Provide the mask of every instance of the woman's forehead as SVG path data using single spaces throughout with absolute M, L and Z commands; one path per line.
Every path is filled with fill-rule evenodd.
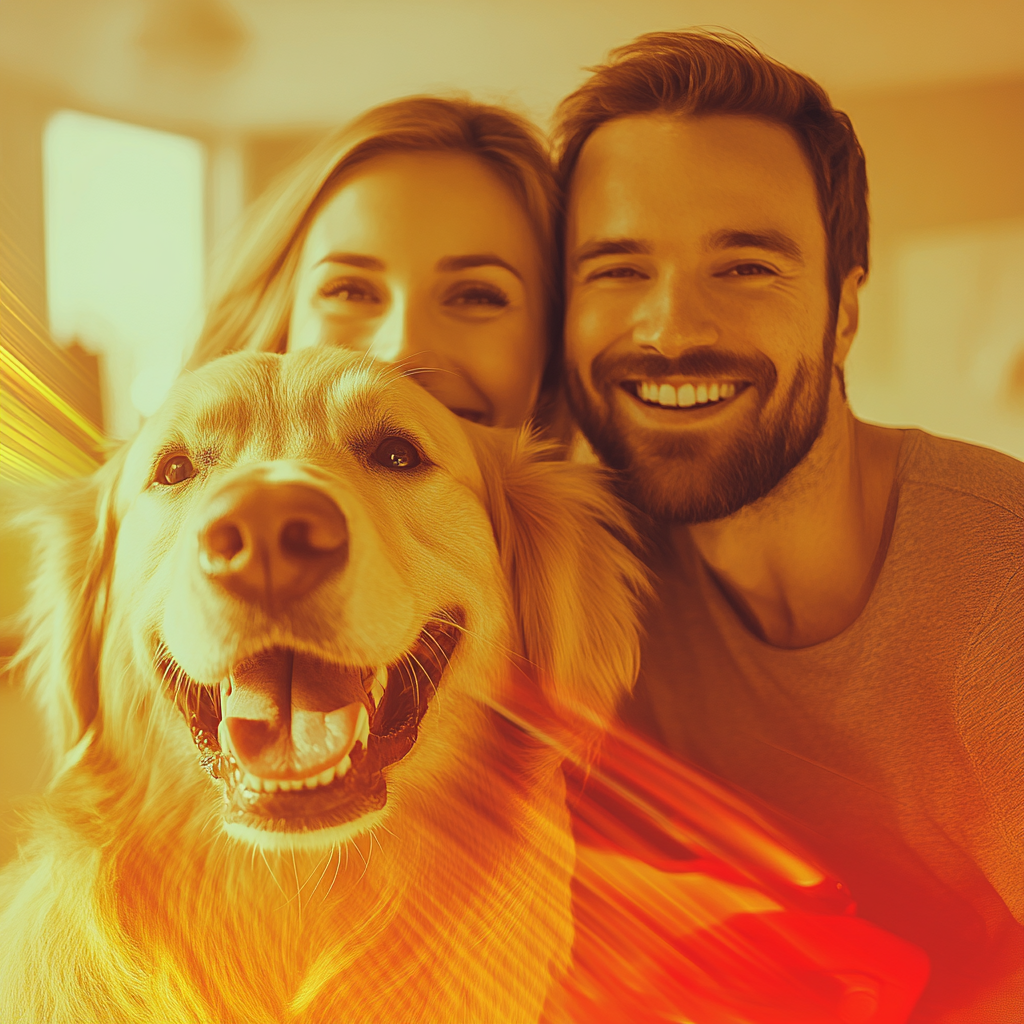
M 498 250 L 503 257 L 529 261 L 537 260 L 537 244 L 529 218 L 509 186 L 479 157 L 465 153 L 443 152 L 386 153 L 357 166 L 343 181 L 313 218 L 305 241 L 306 263 L 315 263 L 333 251 L 380 256 L 386 263 L 416 258 L 437 260 L 445 256 Z

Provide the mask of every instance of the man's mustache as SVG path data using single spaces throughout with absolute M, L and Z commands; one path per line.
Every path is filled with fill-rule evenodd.
M 653 352 L 600 353 L 592 364 L 591 375 L 594 386 L 600 389 L 631 379 L 649 379 L 673 376 L 694 376 L 720 380 L 742 381 L 755 386 L 763 397 L 769 395 L 777 383 L 777 371 L 771 360 L 759 353 L 741 356 L 709 347 L 696 347 L 672 358 Z

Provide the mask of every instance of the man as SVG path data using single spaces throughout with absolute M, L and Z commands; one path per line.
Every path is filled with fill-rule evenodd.
M 869 268 L 865 162 L 851 125 L 817 85 L 730 34 L 652 33 L 623 48 L 560 107 L 561 170 L 567 190 L 567 381 L 573 411 L 595 450 L 619 474 L 625 494 L 651 518 L 658 598 L 649 611 L 643 673 L 627 718 L 671 749 L 770 803 L 815 854 L 850 885 L 863 916 L 927 950 L 933 975 L 915 1019 L 981 1023 L 1024 1019 L 1020 688 L 1024 673 L 1024 465 L 994 452 L 922 433 L 868 425 L 854 418 L 845 400 L 843 366 L 858 324 L 858 290 Z

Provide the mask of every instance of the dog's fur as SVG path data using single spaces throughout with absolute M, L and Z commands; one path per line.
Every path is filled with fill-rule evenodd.
M 557 748 L 536 741 L 497 714 L 514 676 L 535 678 L 547 701 L 596 724 L 607 718 L 634 678 L 637 659 L 635 604 L 643 576 L 622 541 L 630 526 L 593 468 L 556 462 L 527 436 L 476 427 L 455 418 L 409 380 L 341 352 L 228 356 L 181 383 L 136 440 L 92 478 L 65 486 L 34 514 L 39 562 L 21 668 L 46 715 L 59 768 L 17 859 L 0 877 L 0 1020 L 39 1022 L 525 1021 L 538 1019 L 547 989 L 566 965 L 571 944 L 570 883 L 573 856 Z M 204 775 L 187 723 L 168 691 L 158 654 L 170 652 L 178 687 L 213 686 L 231 664 L 262 646 L 288 644 L 355 665 L 390 664 L 439 609 L 462 609 L 462 636 L 409 754 L 384 770 L 388 796 L 384 809 L 337 827 L 295 832 L 225 827 L 223 784 Z M 196 571 L 196 518 L 211 487 L 258 464 L 316 487 L 337 503 L 349 523 L 350 562 L 301 600 L 269 614 L 223 593 Z M 390 473 L 365 457 L 378 438 L 394 431 L 416 439 L 429 465 L 413 474 Z M 176 488 L 155 485 L 154 469 L 168 444 L 189 452 L 199 474 Z

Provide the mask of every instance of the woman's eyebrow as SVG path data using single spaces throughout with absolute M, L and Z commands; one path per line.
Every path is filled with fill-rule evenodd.
M 484 266 L 497 266 L 507 270 L 522 281 L 522 276 L 511 264 L 494 254 L 465 254 L 467 255 L 449 256 L 441 258 L 436 265 L 436 269 L 441 272 L 452 272 Z
M 327 255 L 317 262 L 316 266 L 327 263 L 334 263 L 348 265 L 376 271 L 382 271 L 386 269 L 386 264 L 381 260 L 375 257 L 349 252 L 332 252 Z

